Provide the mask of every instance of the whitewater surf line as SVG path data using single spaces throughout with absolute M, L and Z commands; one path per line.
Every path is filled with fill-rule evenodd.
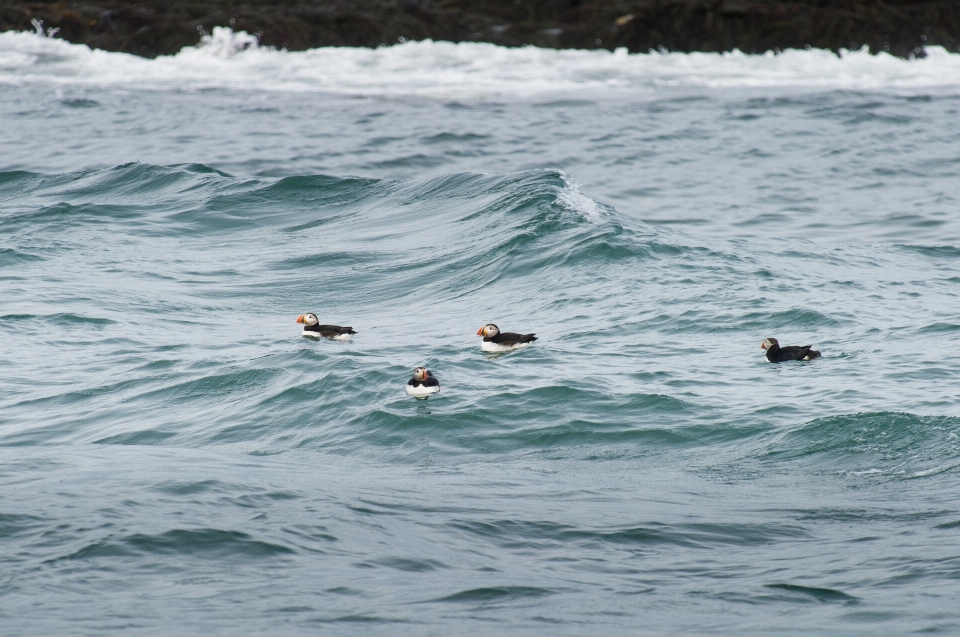
M 960 54 L 929 46 L 925 58 L 903 59 L 883 53 L 874 55 L 866 51 L 786 50 L 776 54 L 650 52 L 630 54 L 625 50 L 560 50 L 531 47 L 507 48 L 485 43 L 411 42 L 376 49 L 331 47 L 292 52 L 260 46 L 252 35 L 218 26 L 195 47 L 187 47 L 174 55 L 148 59 L 121 53 L 110 53 L 27 32 L 0 32 L 0 84 L 47 83 L 68 86 L 95 86 L 153 90 L 236 89 L 240 90 L 318 92 L 357 95 L 479 100 L 502 99 L 540 99 L 573 94 L 590 99 L 650 95 L 667 88 L 698 88 L 711 89 L 785 87 L 864 90 L 879 89 L 960 88 Z

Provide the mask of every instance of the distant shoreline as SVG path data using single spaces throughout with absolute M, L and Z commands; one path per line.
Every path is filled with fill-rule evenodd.
M 885 51 L 901 57 L 922 56 L 924 46 L 939 45 L 950 51 L 960 51 L 960 3 L 953 0 L 889 0 L 884 3 L 867 0 L 838 0 L 832 7 L 816 0 L 529 0 L 422 0 L 280 1 L 270 5 L 220 0 L 183 0 L 130 3 L 119 0 L 68 1 L 63 2 L 0 0 L 0 30 L 33 31 L 32 21 L 42 21 L 45 29 L 58 29 L 56 37 L 102 50 L 126 52 L 146 57 L 171 54 L 198 43 L 200 36 L 221 25 L 257 34 L 262 44 L 295 51 L 327 46 L 373 47 L 394 44 L 405 39 L 486 42 L 506 46 L 532 45 L 549 48 L 606 49 L 625 47 L 633 53 L 654 50 L 719 52 L 737 49 L 748 54 L 807 47 L 835 50 L 868 48 L 874 53 Z

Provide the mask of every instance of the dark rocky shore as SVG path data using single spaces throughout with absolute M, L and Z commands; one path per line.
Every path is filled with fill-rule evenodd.
M 171 54 L 198 41 L 201 34 L 221 25 L 258 34 L 262 44 L 294 50 L 326 46 L 377 46 L 397 43 L 401 38 L 489 42 L 509 46 L 533 45 L 558 48 L 627 48 L 634 53 L 663 48 L 672 51 L 727 51 L 735 49 L 751 53 L 790 48 L 857 49 L 865 45 L 873 52 L 886 51 L 899 56 L 922 55 L 924 45 L 941 45 L 952 51 L 960 50 L 960 0 L 395 0 L 269 0 L 257 3 L 232 0 L 89 0 L 37 1 L 0 0 L 0 30 L 33 30 L 32 20 L 42 21 L 45 28 L 59 28 L 58 37 L 95 48 L 152 56 Z

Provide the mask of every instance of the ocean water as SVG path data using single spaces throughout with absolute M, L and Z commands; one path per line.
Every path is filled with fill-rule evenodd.
M 424 42 L 372 50 L 326 49 L 297 53 L 263 49 L 246 35 L 218 30 L 197 47 L 154 61 L 101 52 L 34 34 L 0 33 L 0 633 L 14 635 L 294 635 L 895 634 L 960 632 L 960 177 L 960 56 L 935 49 L 916 61 L 858 52 L 789 51 L 776 56 L 560 51 Z M 476 330 L 490 320 L 505 330 L 537 332 L 534 347 L 502 356 L 482 354 Z M 294 319 L 305 311 L 358 330 L 350 343 L 304 340 Z M 806 363 L 767 364 L 759 344 L 772 335 L 785 344 L 814 344 L 824 358 Z M 434 370 L 443 390 L 425 402 L 409 399 L 402 387 L 419 364 Z

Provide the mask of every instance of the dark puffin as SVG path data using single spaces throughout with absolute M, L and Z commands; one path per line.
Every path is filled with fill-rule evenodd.
M 334 340 L 349 340 L 355 332 L 352 327 L 348 327 L 320 324 L 316 314 L 308 313 L 299 316 L 296 322 L 304 325 L 302 335 L 312 337 L 318 338 L 322 337 Z
M 781 347 L 776 338 L 767 338 L 761 343 L 761 348 L 766 350 L 766 357 L 769 362 L 779 363 L 779 362 L 799 360 L 812 360 L 821 356 L 821 352 L 811 349 L 812 345 L 800 346 L 789 346 Z
M 423 367 L 416 367 L 413 373 L 413 377 L 407 382 L 405 389 L 406 393 L 410 396 L 418 398 L 425 398 L 440 391 L 440 386 L 439 382 L 430 371 Z
M 536 334 L 502 333 L 495 324 L 488 324 L 478 329 L 477 336 L 483 336 L 483 340 L 481 344 L 481 349 L 486 352 L 504 352 L 523 348 L 528 346 L 538 339 Z

